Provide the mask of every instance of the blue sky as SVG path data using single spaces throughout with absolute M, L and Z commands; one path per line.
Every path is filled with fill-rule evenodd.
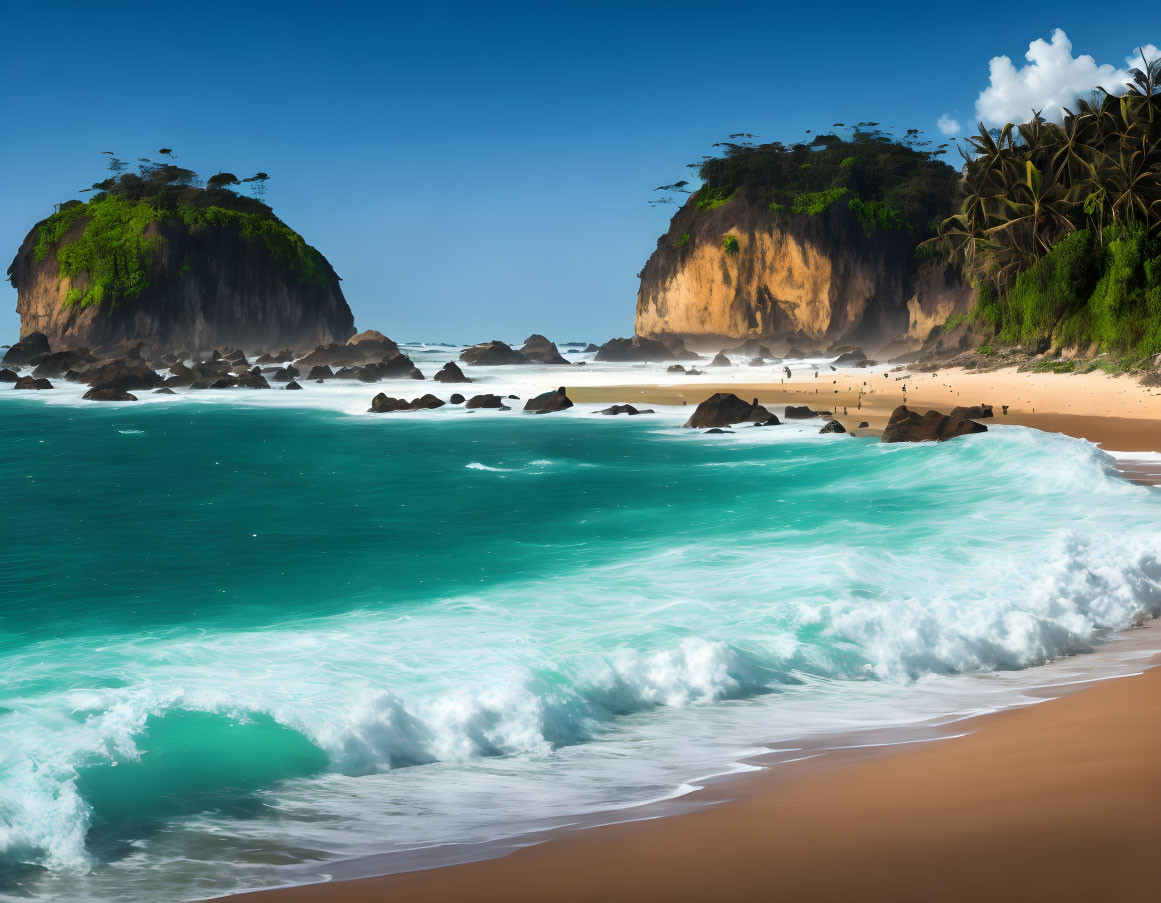
M 685 166 L 730 132 L 748 130 L 767 140 L 796 140 L 808 129 L 867 119 L 938 135 L 939 117 L 971 127 L 977 95 L 988 86 L 990 58 L 1006 53 L 1019 68 L 1031 41 L 1063 28 L 1079 53 L 1119 67 L 1135 45 L 1161 42 L 1161 8 L 1144 3 L 1115 16 L 1096 15 L 1091 3 L 1019 4 L 600 3 L 476 4 L 426 3 L 32 3 L 3 0 L 0 101 L 5 117 L 0 152 L 0 244 L 6 264 L 31 226 L 104 173 L 101 151 L 112 148 L 129 161 L 172 146 L 181 164 L 201 172 L 271 173 L 267 202 L 335 264 L 359 328 L 376 328 L 399 340 L 518 340 L 536 330 L 558 340 L 599 340 L 631 333 L 638 273 L 673 211 L 648 205 L 652 187 L 686 176 Z M 5 282 L 0 291 L 0 339 L 11 342 L 18 332 L 15 291 Z

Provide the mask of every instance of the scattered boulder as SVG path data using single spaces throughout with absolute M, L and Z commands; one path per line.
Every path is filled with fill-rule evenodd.
M 21 376 L 15 382 L 14 389 L 19 390 L 42 390 L 55 388 L 47 378 L 38 378 L 30 376 Z
M 505 407 L 500 396 L 492 394 L 482 394 L 469 398 L 465 404 L 465 408 L 500 408 Z
M 731 352 L 742 356 L 746 356 L 764 358 L 772 358 L 774 356 L 769 347 L 763 344 L 756 339 L 748 339 L 741 344 L 731 349 L 725 349 Z
M 592 343 L 588 343 L 584 349 L 583 348 L 583 353 L 594 353 L 599 351 L 599 347 Z
M 449 398 L 449 403 L 455 405 L 461 404 L 465 401 L 465 397 L 461 394 L 455 393 Z
M 767 420 L 759 422 L 755 422 L 750 425 L 753 427 L 763 427 L 779 425 L 781 424 L 781 422 L 776 415 L 771 414 Z
M 732 364 L 728 357 L 726 357 L 724 353 L 718 352 L 708 366 L 715 367 L 725 367 L 732 366 Z
M 32 375 L 38 377 L 53 377 L 62 376 L 71 370 L 77 370 L 95 362 L 96 358 L 85 347 L 79 349 L 46 353 L 39 358 Z
M 328 365 L 316 365 L 311 367 L 306 379 L 315 380 L 322 380 L 334 377 L 334 373 Z
M 4 355 L 1 362 L 5 364 L 20 365 L 36 364 L 40 357 L 50 352 L 50 347 L 46 335 L 41 332 L 33 332 L 10 347 Z
M 754 367 L 763 366 L 766 362 L 764 358 L 760 357 L 756 357 L 749 361 L 749 366 Z
M 329 367 L 336 366 L 348 366 L 376 359 L 379 355 L 367 351 L 356 345 L 343 345 L 333 343 L 326 345 L 319 345 L 311 352 L 301 358 L 295 363 L 302 368 L 324 365 Z
M 668 367 L 667 370 L 668 373 L 685 373 L 686 369 L 683 365 L 679 364 L 673 364 Z
M 153 394 L 176 395 L 173 389 L 164 386 L 155 390 L 154 390 Z
M 819 348 L 815 346 L 805 346 L 793 345 L 786 351 L 786 357 L 794 359 L 819 358 L 824 356 L 824 352 Z
M 149 389 L 159 387 L 165 380 L 151 368 L 140 357 L 126 356 L 92 368 L 85 375 L 85 383 L 94 388 L 108 388 L 126 391 L 137 389 Z
M 355 379 L 367 383 L 376 382 L 379 378 L 374 372 L 363 366 L 351 366 L 341 368 L 334 373 L 334 379 Z
M 544 393 L 528 400 L 523 409 L 525 413 L 534 413 L 538 414 L 561 411 L 573 407 L 573 402 L 567 397 L 565 387 L 561 386 L 557 390 Z
M 807 406 L 800 406 L 788 405 L 785 409 L 784 416 L 788 419 L 807 419 L 819 416 L 829 416 L 830 411 L 815 411 Z
M 255 359 L 255 363 L 259 365 L 266 365 L 275 363 L 277 359 L 268 353 L 263 353 Z
M 444 406 L 445 402 L 437 397 L 429 393 L 411 401 L 410 410 L 418 410 L 435 409 Z
M 531 362 L 554 365 L 569 365 L 568 361 L 561 356 L 556 345 L 541 334 L 533 334 L 527 338 L 519 353 L 524 357 L 526 361 Z
M 302 387 L 299 383 L 292 379 L 284 386 L 284 390 L 302 390 Z
M 676 336 L 664 336 L 659 340 L 670 349 L 675 359 L 680 360 L 700 360 L 701 356 L 695 352 L 687 348 L 683 338 Z
M 705 430 L 703 434 L 731 434 L 735 431 L 716 427 Z
M 8 368 L 0 369 L 0 383 L 16 383 L 20 377 L 18 373 Z
M 385 413 L 404 410 L 408 409 L 409 404 L 405 399 L 401 399 L 388 396 L 382 392 L 373 397 L 369 412 L 376 413 Z
M 693 367 L 684 373 L 688 376 L 700 375 L 704 375 L 704 371 L 700 371 L 695 367 Z
M 841 353 L 833 362 L 835 365 L 857 365 L 862 362 L 867 360 L 867 355 L 860 349 L 852 349 Z
M 730 426 L 736 423 L 766 421 L 772 416 L 766 408 L 758 404 L 757 399 L 748 404 L 732 393 L 717 393 L 698 405 L 694 412 L 683 426 L 693 428 Z
M 460 355 L 460 360 L 471 365 L 490 366 L 528 363 L 522 353 L 513 349 L 505 343 L 497 340 L 492 341 L 475 345 L 462 351 Z
M 830 434 L 828 433 L 840 434 L 848 432 L 838 420 L 831 420 L 820 430 L 820 434 Z
M 137 397 L 123 390 L 116 388 L 103 387 L 99 388 L 92 388 L 83 395 L 83 399 L 87 400 L 102 401 L 138 401 Z
M 597 350 L 595 360 L 613 362 L 666 362 L 675 360 L 676 356 L 670 348 L 662 342 L 635 335 L 631 338 L 615 338 L 608 341 Z
M 869 428 L 870 424 L 866 421 L 860 421 L 857 428 L 862 429 Z
M 949 417 L 956 419 L 962 419 L 975 420 L 994 417 L 993 409 L 992 405 L 982 404 L 983 405 L 965 406 L 957 406 L 950 412 Z
M 271 377 L 276 381 L 284 382 L 294 380 L 301 374 L 298 368 L 292 365 L 277 369 Z
M 397 343 L 390 339 L 382 333 L 375 330 L 367 330 L 355 335 L 347 341 L 347 345 L 354 347 L 365 356 L 365 360 L 370 359 L 369 355 L 381 359 L 399 351 Z
M 458 365 L 452 361 L 448 361 L 443 367 L 433 378 L 436 381 L 444 383 L 470 383 L 472 380 L 466 376 Z
M 625 414 L 631 416 L 656 413 L 651 409 L 640 410 L 629 404 L 618 404 L 602 410 L 598 413 L 605 415 L 616 415 Z
M 921 415 L 901 405 L 894 410 L 882 436 L 882 441 L 886 443 L 907 442 L 942 441 L 968 434 L 986 432 L 988 427 L 969 419 L 953 418 L 934 410 Z

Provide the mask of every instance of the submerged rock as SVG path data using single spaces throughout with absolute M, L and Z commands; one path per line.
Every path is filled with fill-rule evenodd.
M 694 412 L 683 426 L 691 428 L 721 427 L 743 422 L 759 422 L 769 420 L 772 415 L 766 408 L 758 404 L 757 398 L 751 403 L 747 403 L 732 393 L 717 393 L 698 405 Z
M 604 415 L 616 415 L 625 414 L 631 416 L 642 414 L 649 414 L 656 413 L 651 409 L 640 410 L 629 404 L 617 404 L 598 412 Z
M 302 386 L 294 380 L 290 380 L 283 388 L 286 390 L 302 390 Z
M 176 395 L 176 393 L 170 387 L 162 387 L 154 390 L 153 394 Z
M 565 410 L 573 406 L 573 402 L 567 397 L 565 387 L 559 387 L 557 390 L 543 393 L 527 401 L 523 409 L 525 413 L 535 413 L 540 414 Z
M 882 441 L 886 443 L 907 442 L 942 441 L 969 434 L 987 432 L 987 426 L 968 419 L 954 418 L 934 410 L 922 415 L 910 410 L 905 406 L 899 406 L 894 410 L 882 436 Z

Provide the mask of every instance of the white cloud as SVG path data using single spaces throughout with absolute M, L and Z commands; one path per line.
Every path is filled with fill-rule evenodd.
M 961 133 L 961 125 L 959 121 L 953 118 L 949 114 L 945 113 L 938 118 L 937 125 L 940 132 L 946 136 L 952 136 Z
M 1040 110 L 1046 119 L 1059 122 L 1062 117 L 1061 108 L 1073 105 L 1077 99 L 1087 97 L 1098 85 L 1115 94 L 1124 93 L 1130 67 L 1142 68 L 1141 54 L 1135 51 L 1127 57 L 1125 69 L 1107 63 L 1098 65 L 1091 55 L 1073 56 L 1071 42 L 1062 29 L 1055 29 L 1049 42 L 1039 39 L 1031 42 L 1026 57 L 1028 64 L 1018 69 L 1006 55 L 990 59 L 990 84 L 976 100 L 976 116 L 988 126 L 1000 126 L 1008 122 L 1023 122 L 1030 118 L 1033 110 Z M 1142 47 L 1146 59 L 1153 60 L 1161 51 L 1152 43 Z

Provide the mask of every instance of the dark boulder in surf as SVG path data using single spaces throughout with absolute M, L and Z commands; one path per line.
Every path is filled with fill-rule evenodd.
M 466 376 L 458 365 L 452 361 L 448 361 L 442 368 L 433 378 L 436 381 L 443 383 L 449 383 L 460 384 L 473 382 Z
M 384 393 L 380 393 L 373 397 L 369 411 L 373 413 L 386 413 L 405 410 L 409 409 L 409 402 L 405 399 L 396 398 L 388 396 Z
M 888 443 L 907 442 L 943 441 L 969 434 L 987 432 L 987 427 L 972 420 L 950 417 L 932 409 L 922 416 L 904 406 L 899 406 L 894 410 L 882 436 L 882 442 Z
M 638 409 L 629 404 L 618 404 L 602 410 L 599 413 L 613 416 L 623 414 L 631 416 L 656 413 L 651 409 Z
M 669 362 L 677 358 L 672 349 L 662 342 L 635 335 L 630 338 L 615 338 L 608 341 L 598 349 L 594 359 L 598 361 L 619 362 Z
M 51 382 L 46 378 L 38 378 L 30 376 L 20 376 L 16 381 L 14 385 L 14 390 L 45 390 L 54 388 Z
M 94 388 L 107 388 L 127 391 L 135 389 L 150 389 L 160 386 L 165 380 L 139 357 L 129 356 L 113 360 L 88 370 L 85 375 L 85 383 Z
M 815 411 L 806 406 L 800 406 L 788 405 L 785 409 L 784 416 L 788 419 L 807 419 L 820 416 L 827 416 L 831 413 L 827 411 Z
M 491 366 L 527 363 L 527 359 L 520 352 L 513 349 L 505 343 L 498 340 L 493 340 L 489 342 L 479 344 L 466 349 L 460 354 L 460 360 L 471 365 L 484 366 Z
M 709 365 L 713 367 L 725 367 L 732 366 L 732 363 L 728 357 L 722 352 L 718 352 L 712 360 Z
M 519 352 L 528 362 L 554 365 L 569 365 L 568 361 L 561 356 L 556 345 L 544 336 L 539 334 L 534 334 L 528 337 Z
M 334 373 L 328 365 L 316 365 L 311 367 L 306 379 L 315 380 L 321 380 L 334 378 Z
M 290 380 L 284 387 L 284 390 L 302 390 L 302 386 L 294 380 Z
M 467 400 L 465 407 L 470 408 L 504 408 L 503 400 L 500 396 L 492 394 L 483 394 L 474 396 Z
M 769 420 L 772 415 L 766 408 L 758 404 L 757 399 L 749 404 L 732 393 L 717 393 L 698 405 L 694 412 L 683 426 L 691 428 L 722 427 L 744 422 L 760 422 Z
M 120 389 L 102 387 L 104 388 L 92 388 L 83 395 L 83 399 L 97 401 L 138 401 L 137 397 L 127 392 Z
M 841 434 L 847 432 L 843 425 L 836 420 L 831 420 L 820 430 L 820 434 Z
M 11 346 L 3 356 L 1 363 L 15 365 L 27 365 L 37 363 L 40 357 L 51 352 L 48 340 L 44 333 L 37 331 L 29 334 L 24 338 Z
M 525 413 L 534 413 L 538 414 L 563 411 L 573 406 L 573 402 L 567 397 L 565 388 L 563 386 L 554 391 L 543 393 L 527 401 L 523 409 Z

